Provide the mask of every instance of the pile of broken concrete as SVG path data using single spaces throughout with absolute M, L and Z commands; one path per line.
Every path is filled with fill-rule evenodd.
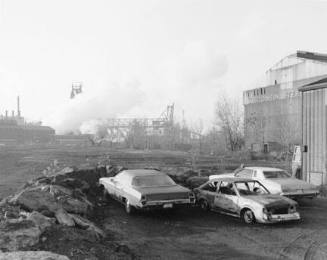
M 15 194 L 4 199 L 0 203 L 0 259 L 68 259 L 67 257 L 39 251 L 31 252 L 21 250 L 28 250 L 40 242 L 43 233 L 49 228 L 54 225 L 61 225 L 85 230 L 89 232 L 98 239 L 101 239 L 104 235 L 103 231 L 92 222 L 89 219 L 93 212 L 95 200 L 91 199 L 98 196 L 98 189 L 97 185 L 99 177 L 111 175 L 113 169 L 109 167 L 95 167 L 74 169 L 74 168 L 67 167 L 58 171 L 52 169 L 44 171 L 43 176 L 27 183 Z M 32 258 L 25 258 L 30 254 Z

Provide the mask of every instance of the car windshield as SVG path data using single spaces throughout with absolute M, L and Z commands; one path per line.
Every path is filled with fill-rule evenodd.
M 239 182 L 235 182 L 235 186 L 241 196 L 256 195 L 269 194 L 268 190 L 259 182 L 257 181 L 241 181 Z
M 263 175 L 264 173 L 265 178 L 269 179 L 280 178 L 290 178 L 291 176 L 285 171 L 263 171 Z
M 175 183 L 169 176 L 165 175 L 150 175 L 148 176 L 134 177 L 132 183 L 133 186 L 140 187 L 148 187 L 163 186 L 167 186 L 176 185 Z

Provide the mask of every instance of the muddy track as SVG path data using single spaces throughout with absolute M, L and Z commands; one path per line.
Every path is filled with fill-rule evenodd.
M 302 233 L 293 240 L 282 249 L 280 253 L 279 258 L 280 260 L 291 259 L 302 259 L 306 260 L 313 259 L 314 256 L 319 246 L 316 241 L 312 240 L 312 235 L 317 232 L 315 231 L 308 233 Z

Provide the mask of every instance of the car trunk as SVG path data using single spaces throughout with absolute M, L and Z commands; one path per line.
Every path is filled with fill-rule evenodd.
M 177 186 L 167 186 L 151 187 L 147 187 L 137 188 L 137 190 L 142 193 L 141 194 L 146 196 L 147 201 L 161 200 L 165 200 L 184 199 L 188 199 L 189 197 L 189 190 L 180 186 L 176 185 Z

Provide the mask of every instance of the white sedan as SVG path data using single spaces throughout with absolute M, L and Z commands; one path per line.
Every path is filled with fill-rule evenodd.
M 224 174 L 218 175 L 212 175 L 208 178 L 210 179 L 226 177 L 231 177 L 248 178 L 259 181 L 273 194 L 277 194 L 285 196 L 292 198 L 302 198 L 306 197 L 308 198 L 312 198 L 316 197 L 319 193 L 319 188 L 309 183 L 302 180 L 297 179 L 293 177 L 288 173 L 284 170 L 276 168 L 264 167 L 243 167 L 238 169 L 233 173 Z

